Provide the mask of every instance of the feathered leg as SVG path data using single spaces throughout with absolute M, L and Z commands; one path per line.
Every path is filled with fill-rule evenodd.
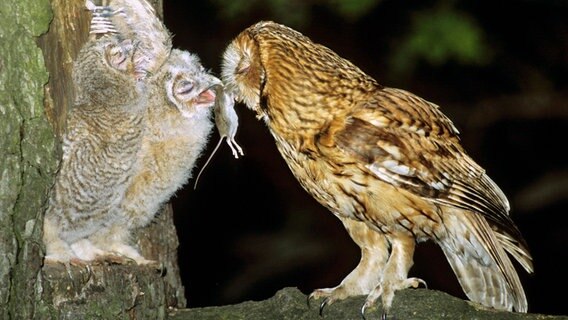
M 391 243 L 391 250 L 390 255 L 381 275 L 379 284 L 370 292 L 361 311 L 364 316 L 365 310 L 373 307 L 377 299 L 381 297 L 383 308 L 383 318 L 385 318 L 391 308 L 395 292 L 399 290 L 411 287 L 416 288 L 421 284 L 427 285 L 422 279 L 416 278 L 408 278 L 408 272 L 413 264 L 413 257 L 415 246 L 415 239 L 405 234 L 399 234 L 389 239 Z
M 388 245 L 385 236 L 378 233 L 373 230 L 364 223 L 347 218 L 340 218 L 352 238 L 361 249 L 361 260 L 354 270 L 346 276 L 338 286 L 331 288 L 318 289 L 314 291 L 309 295 L 308 299 L 315 299 L 324 298 L 320 306 L 320 314 L 324 307 L 338 300 L 342 300 L 348 297 L 368 294 L 378 285 L 381 272 L 387 261 L 388 255 Z
M 136 248 L 129 244 L 130 240 L 130 231 L 121 224 L 115 224 L 109 228 L 104 229 L 92 236 L 90 238 L 107 252 L 106 257 L 102 257 L 102 258 L 118 263 L 125 263 L 124 259 L 134 261 L 138 264 L 151 264 L 156 262 L 154 261 L 145 259 Z

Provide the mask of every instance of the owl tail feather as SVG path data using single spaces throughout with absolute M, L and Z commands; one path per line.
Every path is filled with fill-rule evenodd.
M 532 272 L 532 264 L 529 253 L 523 248 L 517 247 L 511 239 L 494 231 L 483 217 L 473 212 L 461 211 L 450 216 L 446 221 L 448 236 L 440 239 L 438 243 L 442 249 L 462 288 L 470 300 L 500 310 L 527 312 L 527 300 L 521 283 L 517 273 L 506 251 L 512 254 L 528 272 Z

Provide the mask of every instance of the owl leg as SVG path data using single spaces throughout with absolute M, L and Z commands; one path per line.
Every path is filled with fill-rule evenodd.
M 74 243 L 70 246 L 73 251 L 78 258 L 85 261 L 92 261 L 105 254 L 105 252 L 94 245 L 90 240 L 86 239 L 81 239 Z
M 43 231 L 43 241 L 46 247 L 46 255 L 44 259 L 45 263 L 62 263 L 67 264 L 71 262 L 79 259 L 74 253 L 69 244 L 60 238 L 57 226 L 57 224 L 50 218 L 46 216 L 44 220 Z
M 320 315 L 324 307 L 338 300 L 342 300 L 348 297 L 369 294 L 379 283 L 381 272 L 387 261 L 388 255 L 388 246 L 386 238 L 382 235 L 369 228 L 365 223 L 347 218 L 340 218 L 344 224 L 350 235 L 361 249 L 361 260 L 354 270 L 346 276 L 338 286 L 331 288 L 317 289 L 309 295 L 308 300 L 313 299 L 325 298 L 320 306 Z
M 413 257 L 415 246 L 415 239 L 406 235 L 400 236 L 391 237 L 391 252 L 381 277 L 380 282 L 370 293 L 367 298 L 365 303 L 362 308 L 361 312 L 364 317 L 365 310 L 373 307 L 377 299 L 381 297 L 383 308 L 383 319 L 385 319 L 392 305 L 394 295 L 397 290 L 405 289 L 411 287 L 416 288 L 421 284 L 426 285 L 424 280 L 417 278 L 407 278 L 408 272 L 413 264 Z
M 136 248 L 128 244 L 130 237 L 130 230 L 123 225 L 118 224 L 104 230 L 89 238 L 100 247 L 105 249 L 106 253 L 103 259 L 116 263 L 125 264 L 130 260 L 135 262 L 138 264 L 146 264 L 157 263 L 154 261 L 145 259 Z

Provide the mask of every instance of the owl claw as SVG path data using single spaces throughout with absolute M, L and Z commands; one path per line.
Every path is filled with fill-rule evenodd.
M 423 284 L 427 288 L 426 282 L 422 279 L 414 277 L 396 281 L 384 282 L 380 284 L 368 295 L 366 300 L 362 308 L 361 312 L 364 317 L 366 309 L 374 307 L 377 300 L 380 298 L 382 299 L 382 305 L 383 311 L 381 317 L 382 320 L 386 320 L 388 317 L 389 311 L 391 307 L 396 290 L 397 291 L 408 288 L 416 288 Z
M 366 307 L 365 303 L 361 308 L 360 312 L 361 316 L 362 319 L 365 320 L 366 320 L 365 313 Z
M 329 297 L 325 297 L 323 301 L 321 303 L 319 307 L 319 313 L 320 317 L 323 317 L 323 311 L 325 307 L 333 303 L 333 299 Z M 312 299 L 316 300 L 320 298 L 322 293 L 317 290 L 313 292 L 307 297 L 307 302 L 308 308 L 312 307 L 310 302 Z
M 368 305 L 364 304 L 361 309 L 361 318 L 364 320 L 366 320 L 365 311 L 366 313 L 367 306 Z M 383 311 L 381 315 L 381 320 L 387 320 L 387 312 Z
M 364 304 L 361 309 L 361 317 L 363 320 L 367 320 L 366 319 L 365 313 L 368 306 L 366 305 L 368 304 Z M 387 312 L 385 311 L 383 311 L 381 315 L 381 320 L 387 320 L 388 316 Z
M 323 317 L 323 311 L 325 307 L 329 304 L 331 304 L 330 298 L 328 297 L 324 299 L 320 305 L 319 310 L 319 316 L 322 317 Z
M 155 261 L 152 263 L 148 265 L 151 266 L 155 266 L 156 270 L 158 271 L 160 276 L 162 277 L 166 275 L 167 271 L 167 269 L 164 263 L 162 262 Z
M 416 279 L 416 280 L 418 283 L 423 285 L 425 289 L 428 289 L 428 287 L 427 283 L 423 280 L 419 278 L 414 278 L 412 279 Z M 414 288 L 418 288 L 420 286 L 418 285 Z
M 317 290 L 308 295 L 307 299 L 307 303 L 308 307 L 311 307 L 311 305 L 310 301 L 313 300 L 317 300 L 321 297 L 319 296 L 317 296 Z
M 375 301 L 376 300 L 372 300 L 368 299 L 367 300 L 363 305 L 361 308 L 361 315 L 363 319 L 366 319 L 365 314 L 367 309 L 372 308 L 374 307 Z M 387 313 L 383 312 L 383 316 Z

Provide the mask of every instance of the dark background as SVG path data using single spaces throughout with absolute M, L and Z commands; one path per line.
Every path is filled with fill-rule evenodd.
M 384 85 L 406 89 L 440 105 L 460 130 L 464 147 L 506 193 L 512 205 L 512 215 L 528 243 L 534 258 L 535 274 L 528 275 L 518 267 L 528 298 L 531 313 L 568 314 L 565 291 L 568 254 L 568 170 L 566 158 L 568 119 L 567 97 L 568 37 L 568 1 L 535 1 L 358 1 L 369 6 L 355 14 L 343 11 L 336 1 L 232 1 L 182 1 L 164 0 L 165 24 L 174 35 L 174 46 L 199 54 L 204 65 L 218 75 L 222 52 L 226 46 L 240 31 L 260 20 L 272 20 L 289 25 L 353 62 Z M 246 155 L 235 161 L 226 145 L 222 146 L 202 175 L 195 191 L 193 178 L 172 200 L 180 243 L 180 263 L 189 307 L 220 305 L 268 298 L 285 286 L 295 286 L 307 294 L 316 288 L 336 286 L 358 263 L 359 251 L 337 219 L 302 190 L 277 152 L 267 129 L 242 105 L 237 105 L 240 122 L 237 138 Z M 424 278 L 430 287 L 464 298 L 454 275 L 440 250 L 430 242 L 418 246 L 410 275 Z M 207 151 L 197 163 L 196 175 L 217 142 L 218 134 L 214 131 Z

